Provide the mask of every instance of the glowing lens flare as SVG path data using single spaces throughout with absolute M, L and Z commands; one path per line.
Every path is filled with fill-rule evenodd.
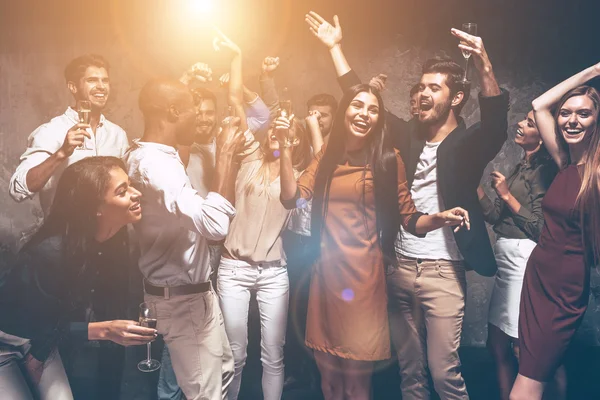
M 190 4 L 190 11 L 197 14 L 208 14 L 212 11 L 213 7 L 213 4 L 211 0 L 189 0 Z

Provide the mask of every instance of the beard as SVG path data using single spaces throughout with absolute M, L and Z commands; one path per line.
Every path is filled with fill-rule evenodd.
M 430 116 L 423 120 L 419 115 L 419 122 L 424 125 L 427 126 L 433 125 L 439 122 L 448 118 L 448 116 L 452 109 L 451 104 L 451 100 L 445 103 L 435 104 L 433 108 Z

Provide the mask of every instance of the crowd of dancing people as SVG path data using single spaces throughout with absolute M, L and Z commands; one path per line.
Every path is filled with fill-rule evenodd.
M 286 382 L 311 362 L 316 362 L 322 394 L 326 400 L 372 400 L 372 375 L 377 362 L 393 358 L 399 365 L 402 399 L 430 399 L 434 391 L 442 399 L 469 399 L 459 356 L 469 269 L 495 280 L 489 310 L 488 347 L 494 359 L 500 399 L 542 399 L 545 392 L 566 399 L 564 356 L 588 308 L 591 268 L 600 262 L 600 95 L 588 82 L 600 74 L 600 64 L 593 65 L 532 100 L 532 109 L 518 124 L 514 140 L 525 155 L 509 174 L 482 175 L 508 138 L 509 92 L 499 85 L 481 37 L 452 28 L 459 49 L 470 54 L 479 88 L 480 122 L 467 127 L 460 114 L 472 91 L 463 67 L 448 57 L 428 59 L 408 96 L 410 120 L 402 119 L 386 108 L 382 95 L 388 78 L 383 73 L 365 81 L 352 69 L 342 50 L 342 28 L 336 15 L 331 22 L 312 11 L 305 16 L 309 30 L 330 54 L 343 97 L 318 92 L 306 102 L 306 118 L 297 115 L 275 78 L 279 57 L 264 58 L 258 94 L 243 85 L 242 50 L 218 29 L 213 46 L 230 60 L 229 72 L 218 78 L 228 104 L 218 104 L 218 95 L 205 87 L 213 78 L 210 66 L 197 62 L 179 78 L 152 78 L 138 93 L 144 124 L 140 139 L 130 141 L 125 131 L 102 115 L 110 94 L 109 63 L 100 55 L 85 55 L 72 60 L 65 69 L 66 84 L 73 97 L 73 106 L 32 132 L 7 190 L 17 202 L 38 196 L 44 217 L 40 227 L 19 250 L 15 262 L 0 274 L 0 399 L 72 400 L 66 364 L 70 349 L 90 341 L 101 347 L 99 378 L 106 398 L 117 398 L 124 346 L 145 345 L 163 338 L 157 394 L 159 399 L 238 399 L 247 356 L 250 301 L 255 298 L 259 314 L 263 396 L 267 400 L 280 400 Z M 128 309 L 131 264 L 143 274 L 144 305 L 153 311 L 154 325 L 131 319 Z M 302 350 L 284 358 L 286 338 Z M 485 223 L 492 224 L 495 240 L 491 241 Z

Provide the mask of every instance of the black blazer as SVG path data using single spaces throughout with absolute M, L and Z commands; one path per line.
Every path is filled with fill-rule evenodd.
M 498 269 L 484 220 L 483 212 L 477 196 L 477 188 L 487 164 L 497 155 L 507 138 L 509 99 L 509 93 L 504 88 L 499 96 L 489 97 L 479 96 L 481 121 L 468 128 L 461 117 L 456 129 L 451 132 L 438 147 L 437 154 L 438 188 L 446 208 L 461 207 L 469 212 L 471 229 L 454 233 L 455 240 L 468 268 L 484 276 L 493 276 Z M 386 119 L 388 128 L 403 159 L 406 169 L 408 183 L 411 188 L 421 152 L 426 142 L 419 134 L 415 121 L 406 122 L 386 110 Z M 362 82 L 353 70 L 352 70 L 338 79 L 343 91 Z

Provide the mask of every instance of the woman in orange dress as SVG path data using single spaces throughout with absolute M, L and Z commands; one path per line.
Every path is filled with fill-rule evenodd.
M 372 367 L 375 361 L 390 358 L 390 343 L 387 314 L 387 300 L 384 269 L 385 264 L 395 260 L 394 243 L 400 224 L 413 234 L 422 234 L 447 225 L 468 226 L 468 214 L 464 209 L 457 208 L 432 215 L 421 214 L 415 209 L 407 185 L 403 163 L 398 152 L 394 150 L 385 127 L 383 100 L 375 88 L 363 84 L 352 87 L 344 94 L 337 112 L 328 144 L 316 156 L 297 182 L 293 174 L 291 152 L 293 131 L 288 119 L 277 118 L 275 134 L 280 142 L 281 201 L 288 208 L 301 207 L 313 198 L 311 236 L 315 257 L 309 299 L 306 345 L 313 350 L 322 378 L 322 388 L 325 399 L 370 399 Z

